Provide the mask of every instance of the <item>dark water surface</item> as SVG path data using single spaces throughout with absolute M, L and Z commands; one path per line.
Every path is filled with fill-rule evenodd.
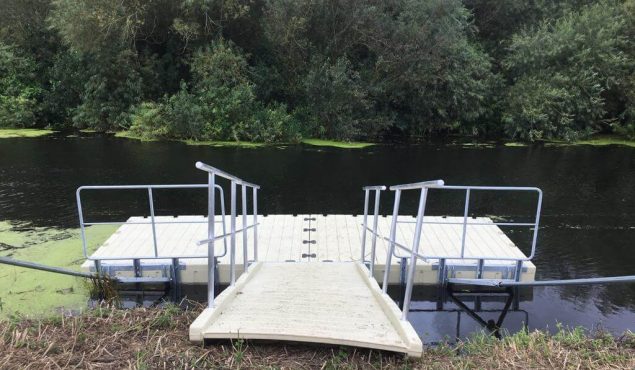
M 207 177 L 193 167 L 196 161 L 201 160 L 262 186 L 259 207 L 264 214 L 284 213 L 359 214 L 363 208 L 361 186 L 372 184 L 397 184 L 440 178 L 448 184 L 467 185 L 535 186 L 544 190 L 544 203 L 536 257 L 537 279 L 589 277 L 635 274 L 635 149 L 617 146 L 599 147 L 588 146 L 548 147 L 544 146 L 475 148 L 458 145 L 382 145 L 359 150 L 314 147 L 305 145 L 258 148 L 216 148 L 169 142 L 143 142 L 100 136 L 72 137 L 53 136 L 40 138 L 0 139 L 0 220 L 23 221 L 37 226 L 78 227 L 74 192 L 79 185 L 203 183 Z M 527 322 L 530 328 L 554 328 L 557 321 L 570 326 L 601 327 L 616 332 L 635 329 L 635 284 L 585 287 L 546 287 L 527 292 L 513 311 L 508 313 L 503 326 L 513 332 Z M 411 319 L 426 341 L 435 341 L 458 333 L 462 336 L 480 327 L 468 314 L 457 312 L 457 304 L 445 301 L 441 312 L 439 303 L 420 292 Z M 148 214 L 146 193 L 141 192 L 86 194 L 87 220 L 122 220 L 131 215 Z M 497 215 L 509 220 L 520 220 L 531 211 L 531 200 L 490 195 L 474 198 L 473 215 Z M 204 214 L 205 192 L 191 190 L 179 193 L 158 190 L 155 198 L 157 214 Z M 462 214 L 462 196 L 440 196 L 430 203 L 432 214 Z M 468 301 L 468 306 L 489 310 L 502 310 L 503 301 L 491 302 L 485 298 Z M 511 238 L 526 251 L 528 247 L 526 230 L 509 230 Z M 416 210 L 413 197 L 403 199 L 403 211 L 412 213 Z M 389 192 L 382 200 L 382 213 L 390 213 L 392 203 Z M 484 319 L 496 319 L 498 312 L 484 312 Z

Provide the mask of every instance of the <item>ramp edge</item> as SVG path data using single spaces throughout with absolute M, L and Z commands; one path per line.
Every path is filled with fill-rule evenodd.
M 225 308 L 229 305 L 236 295 L 260 269 L 263 263 L 264 262 L 256 262 L 249 267 L 247 273 L 244 273 L 239 277 L 234 286 L 229 286 L 224 290 L 215 298 L 214 307 L 210 308 L 205 308 L 202 313 L 198 316 L 190 326 L 189 333 L 190 341 L 195 342 L 202 342 L 204 338 L 203 332 Z

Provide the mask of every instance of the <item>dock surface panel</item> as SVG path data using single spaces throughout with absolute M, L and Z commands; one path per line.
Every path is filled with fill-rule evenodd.
M 214 307 L 206 309 L 190 326 L 190 339 L 197 342 L 206 339 L 250 339 L 296 341 L 363 347 L 405 353 L 411 356 L 420 356 L 422 352 L 422 342 L 409 322 L 400 320 L 401 312 L 393 301 L 381 291 L 376 281 L 369 277 L 367 268 L 359 263 L 290 263 L 258 262 L 249 267 L 248 273 L 242 275 L 234 285 L 227 288 L 216 298 Z
M 355 262 L 361 260 L 362 216 L 344 215 L 287 215 L 276 214 L 258 217 L 258 260 L 266 262 Z M 419 252 L 427 256 L 447 256 L 448 277 L 461 278 L 476 278 L 477 259 L 454 260 L 449 257 L 460 255 L 463 217 L 425 216 Z M 132 260 L 115 261 L 107 259 L 124 255 L 141 258 L 153 255 L 153 238 L 151 224 L 133 224 L 140 222 L 150 222 L 149 218 L 132 217 L 123 225 L 90 257 L 103 260 L 102 266 L 116 276 L 129 277 L 133 275 Z M 207 218 L 203 216 L 156 216 L 157 247 L 159 255 L 167 257 L 197 256 L 206 257 L 207 245 L 197 246 L 196 242 L 207 238 Z M 466 231 L 465 256 L 482 256 L 524 258 L 524 254 L 490 218 L 469 218 L 472 223 L 492 223 L 492 225 L 470 225 Z M 207 280 L 207 258 L 181 258 L 180 281 L 185 284 L 205 284 Z M 436 284 L 438 280 L 438 259 L 418 260 L 415 278 L 415 284 Z M 494 279 L 510 278 L 515 266 L 515 262 L 485 259 L 483 277 Z M 415 218 L 411 216 L 399 216 L 397 231 L 397 242 L 410 247 L 414 236 Z M 378 238 L 375 259 L 375 278 L 381 282 L 385 268 L 388 242 Z M 143 276 L 159 276 L 162 272 L 157 266 L 171 264 L 169 259 L 155 261 L 141 259 Z M 219 258 L 219 281 L 224 284 L 229 282 L 229 252 Z M 241 273 L 243 260 L 242 235 L 237 233 L 235 244 L 237 276 Z M 400 259 L 392 257 L 389 283 L 396 284 L 400 278 Z M 535 267 L 531 261 L 525 261 L 520 281 L 534 281 Z M 382 217 L 378 218 L 378 233 L 388 237 L 392 217 Z M 371 234 L 367 232 L 365 260 L 369 262 L 371 255 Z M 248 231 L 249 259 L 253 260 L 253 229 Z M 220 240 L 215 243 L 216 255 L 224 252 L 224 242 Z M 85 271 L 94 270 L 94 263 L 87 261 L 82 266 Z M 215 235 L 223 234 L 222 223 L 216 222 Z M 237 229 L 241 229 L 241 217 L 236 217 Z M 396 255 L 406 257 L 407 253 L 398 249 Z M 437 224 L 433 222 L 450 222 L 458 224 Z M 229 217 L 226 217 L 227 228 L 229 232 Z M 372 216 L 367 221 L 372 226 Z M 223 220 L 218 215 L 217 221 Z

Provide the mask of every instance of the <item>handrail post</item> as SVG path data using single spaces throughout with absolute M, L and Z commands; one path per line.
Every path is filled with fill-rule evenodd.
M 82 241 L 83 253 L 85 258 L 88 258 L 87 245 L 85 230 L 82 205 L 80 191 L 81 193 L 81 188 L 78 188 L 76 192 L 76 198 L 77 204 L 78 214 L 80 225 L 80 230 Z
M 407 320 L 408 311 L 409 311 L 416 267 L 417 257 L 420 241 L 422 225 L 425 212 L 427 193 L 427 187 L 423 187 L 421 190 L 419 205 L 416 222 L 415 231 L 412 248 L 410 263 L 408 272 L 406 290 L 404 296 L 404 302 L 401 320 Z
M 371 259 L 370 263 L 369 276 L 373 278 L 374 270 L 375 259 L 376 245 L 377 237 L 378 217 L 380 201 L 380 189 L 375 189 L 375 198 L 373 224 L 373 231 L 371 249 Z
M 230 284 L 232 287 L 235 283 L 236 278 L 235 265 L 235 258 L 236 236 L 236 181 L 231 179 L 230 192 Z
M 361 259 L 362 265 L 365 261 L 365 247 L 366 243 L 367 221 L 368 208 L 369 198 L 369 190 L 367 189 L 365 190 L 364 191 L 365 195 L 364 196 L 364 205 L 363 226 L 362 230 L 361 253 Z
M 221 208 L 222 223 L 223 235 L 227 235 L 226 226 L 226 215 L 225 208 L 224 191 L 222 187 L 218 185 L 216 185 L 216 189 L 220 190 L 219 191 L 219 196 Z M 227 238 L 223 238 L 224 252 L 225 255 L 227 251 Z M 214 222 L 215 224 L 215 219 Z
M 532 247 L 530 255 L 530 259 L 534 257 L 537 240 L 539 226 L 540 222 L 540 218 L 542 203 L 542 199 L 543 195 L 541 190 L 539 188 L 538 191 L 538 197 L 534 227 L 534 231 L 532 239 Z
M 467 188 L 466 193 L 464 209 L 463 226 L 461 242 L 461 258 L 464 258 L 465 250 L 466 237 L 467 227 L 467 222 L 469 210 L 470 190 L 471 189 Z
M 154 253 L 154 257 L 158 257 L 158 248 L 157 244 L 156 227 L 155 220 L 154 203 L 152 189 L 151 187 L 148 187 L 148 194 L 149 200 L 150 212 L 152 231 L 153 241 Z
M 391 262 L 392 256 L 394 252 L 396 239 L 396 234 L 397 220 L 399 212 L 400 199 L 401 195 L 401 190 L 395 190 L 395 195 L 392 218 L 390 233 L 390 244 L 387 252 L 384 275 L 383 283 L 382 288 L 383 293 L 387 293 L 387 289 L 389 281 L 389 275 L 391 267 Z
M 247 246 L 248 238 L 248 230 L 246 229 L 247 225 L 247 187 L 244 183 L 241 186 L 241 196 L 242 218 L 241 216 L 243 232 L 242 233 L 243 255 L 243 271 L 246 272 L 248 271 L 248 244 Z
M 254 261 L 258 261 L 258 240 L 257 227 L 258 223 L 257 216 L 258 210 L 257 203 L 258 205 L 257 191 L 258 189 L 254 187 L 253 190 L 253 205 L 252 203 L 253 211 L 253 221 L 254 227 L 253 227 L 254 249 Z
M 214 242 L 215 224 L 215 177 L 214 173 L 209 173 L 208 178 L 208 241 L 208 308 L 214 308 L 215 272 L 216 267 L 215 262 Z

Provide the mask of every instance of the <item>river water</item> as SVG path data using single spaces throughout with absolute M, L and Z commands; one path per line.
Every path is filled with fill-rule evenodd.
M 363 149 L 344 149 L 298 145 L 251 148 L 191 146 L 175 142 L 143 142 L 98 135 L 84 135 L 77 137 L 56 136 L 0 140 L 0 219 L 61 228 L 78 227 L 74 190 L 80 185 L 204 183 L 206 175 L 193 167 L 200 160 L 262 186 L 258 207 L 262 213 L 360 214 L 362 210 L 362 186 L 372 184 L 395 184 L 442 178 L 447 184 L 468 185 L 533 186 L 543 189 L 544 199 L 536 258 L 537 279 L 558 279 L 635 274 L 635 149 L 621 146 L 531 146 L 527 147 L 471 146 L 457 144 L 379 145 Z M 628 329 L 635 331 L 635 284 L 585 287 L 542 287 L 520 294 L 521 299 L 506 316 L 503 327 L 513 332 L 525 323 L 531 328 L 555 328 L 556 323 L 572 326 L 598 327 L 618 333 Z M 450 302 L 439 303 L 434 297 L 418 292 L 411 320 L 424 339 L 430 342 L 457 335 L 463 336 L 480 327 L 477 321 Z M 131 215 L 148 214 L 144 192 L 104 193 L 86 200 L 87 218 L 94 220 L 120 220 Z M 519 197 L 506 197 L 491 194 L 473 198 L 471 215 L 501 217 L 506 220 L 524 221 L 531 212 L 533 201 Z M 155 197 L 157 214 L 204 214 L 206 195 L 195 190 L 182 195 L 158 191 Z M 432 214 L 462 215 L 463 195 L 441 195 L 429 204 Z M 484 320 L 497 318 L 503 302 L 468 298 L 467 306 L 481 308 Z M 526 252 L 529 247 L 529 230 L 507 230 L 511 238 Z M 390 213 L 393 201 L 388 191 L 382 200 L 382 214 Z M 415 213 L 416 198 L 403 199 L 403 212 Z

